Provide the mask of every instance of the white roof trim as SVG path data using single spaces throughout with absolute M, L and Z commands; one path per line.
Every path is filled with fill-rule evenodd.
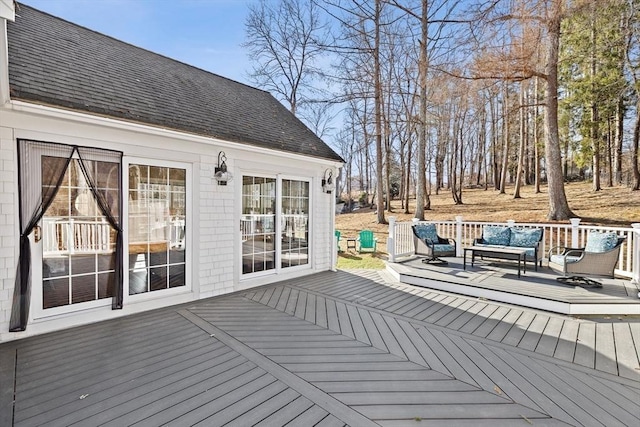
M 0 19 L 10 20 L 11 21 L 15 21 L 15 9 L 14 0 L 0 0 Z
M 258 147 L 237 142 L 232 142 L 210 137 L 206 137 L 148 125 L 88 114 L 80 112 L 15 100 L 11 100 L 4 108 L 17 112 L 29 113 L 62 120 L 67 120 L 94 125 L 164 137 L 170 137 L 192 142 L 211 145 L 218 147 L 254 153 L 265 154 L 290 159 L 305 161 L 318 164 L 327 167 L 341 168 L 344 163 L 301 155 L 294 153 Z

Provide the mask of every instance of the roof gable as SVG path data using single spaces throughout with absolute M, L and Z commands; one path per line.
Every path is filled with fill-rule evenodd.
M 186 132 L 229 141 L 304 155 L 342 161 L 337 154 L 269 93 L 134 46 L 20 4 L 15 22 L 7 23 L 10 96 L 14 99 L 47 104 Z

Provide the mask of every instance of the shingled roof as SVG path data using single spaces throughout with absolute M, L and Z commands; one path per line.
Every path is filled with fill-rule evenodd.
M 338 155 L 269 93 L 234 81 L 126 43 L 20 4 L 15 22 L 8 24 L 9 70 L 10 94 L 12 99 L 49 105 L 166 128 L 238 143 L 337 161 L 344 161 Z

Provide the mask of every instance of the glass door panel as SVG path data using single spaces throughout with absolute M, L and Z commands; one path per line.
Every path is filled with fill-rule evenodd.
M 285 268 L 309 263 L 309 255 L 308 251 L 309 243 L 309 182 L 305 181 L 286 180 L 282 180 L 281 221 L 282 238 L 281 249 L 281 267 Z
M 116 234 L 104 215 L 100 213 L 91 190 L 82 173 L 78 159 L 72 159 L 54 199 L 42 218 L 42 308 L 46 309 L 108 298 L 114 296 L 115 276 L 115 244 Z M 109 202 L 115 201 L 115 214 L 117 217 L 117 201 L 119 197 L 119 164 L 110 162 L 85 161 L 99 185 L 99 189 Z M 61 161 L 56 157 L 41 156 L 42 173 L 44 177 L 52 164 Z M 51 186 L 43 183 L 42 192 L 51 191 Z M 114 177 L 111 181 L 109 173 Z
M 242 244 L 242 270 L 243 274 L 251 273 L 275 269 L 276 247 L 275 213 L 276 209 L 276 178 L 244 176 L 242 187 L 242 213 L 241 222 Z
M 129 170 L 129 294 L 132 295 L 172 288 L 186 286 L 185 272 L 186 258 L 186 170 L 177 168 L 131 164 Z

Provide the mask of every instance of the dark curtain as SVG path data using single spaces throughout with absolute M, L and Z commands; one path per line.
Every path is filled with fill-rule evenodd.
M 112 304 L 112 309 L 121 309 L 123 301 L 123 234 L 121 224 L 121 208 L 122 204 L 121 193 L 121 167 L 122 153 L 111 151 L 107 157 L 105 150 L 77 147 L 79 162 L 83 173 L 101 213 L 106 217 L 110 225 L 116 232 L 115 273 L 114 294 Z M 111 165 L 117 166 L 114 171 Z M 115 175 L 115 180 L 109 179 Z
M 28 237 L 44 215 L 55 197 L 62 182 L 64 175 L 75 152 L 80 156 L 79 147 L 62 144 L 23 140 L 18 140 L 19 209 L 20 224 L 20 249 L 13 297 L 9 331 L 12 332 L 25 331 L 28 319 L 31 295 L 31 245 Z M 109 208 L 104 209 L 108 204 L 105 198 L 101 203 L 92 180 L 85 171 L 85 177 L 90 184 L 94 195 L 101 210 L 117 233 L 116 248 L 116 285 L 114 289 L 114 300 L 112 305 L 114 309 L 122 307 L 122 232 L 119 221 L 121 206 L 119 196 L 116 204 L 118 213 L 114 217 Z M 110 159 L 116 156 L 118 160 L 118 173 L 120 173 L 122 153 L 108 150 L 88 149 L 95 153 L 103 153 Z M 41 160 L 44 155 L 51 158 L 43 168 Z M 33 178 L 41 175 L 42 181 Z M 121 187 L 120 183 L 118 178 L 118 187 Z

